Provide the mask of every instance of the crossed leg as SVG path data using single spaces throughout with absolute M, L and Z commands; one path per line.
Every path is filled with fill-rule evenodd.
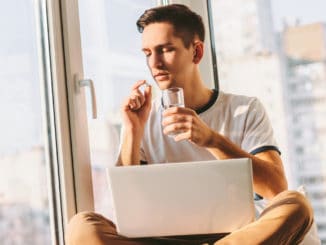
M 101 215 L 93 212 L 82 212 L 74 216 L 69 223 L 67 231 L 66 241 L 68 245 L 143 245 L 166 244 L 180 245 L 193 244 L 238 245 L 272 244 L 283 245 L 289 245 L 298 244 L 311 227 L 313 220 L 312 210 L 308 202 L 304 196 L 297 192 L 291 191 L 285 191 L 276 196 L 269 204 L 258 219 L 254 222 L 230 234 L 220 234 L 198 235 L 148 238 L 128 238 L 117 234 L 116 227 L 112 222 Z
M 256 221 L 234 232 L 222 239 L 216 242 L 215 245 L 234 245 L 238 244 L 245 245 L 261 244 L 268 245 L 295 245 L 300 243 L 303 239 L 305 235 L 309 230 L 313 222 L 313 211 L 307 199 L 303 195 L 298 192 L 292 191 L 284 191 L 273 198 L 269 204 L 264 210 Z

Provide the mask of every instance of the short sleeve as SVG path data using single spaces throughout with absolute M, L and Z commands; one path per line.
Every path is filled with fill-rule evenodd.
M 274 137 L 273 129 L 267 114 L 261 102 L 255 97 L 250 104 L 248 110 L 247 116 L 245 124 L 244 135 L 241 147 L 247 151 L 252 154 L 256 154 L 263 151 L 272 149 L 277 151 L 280 153 L 278 149 L 276 141 Z

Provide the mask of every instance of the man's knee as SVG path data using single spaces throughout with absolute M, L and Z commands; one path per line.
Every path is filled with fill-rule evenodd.
M 103 229 L 109 230 L 111 233 L 115 233 L 115 227 L 113 223 L 102 216 L 93 212 L 80 212 L 71 218 L 68 225 L 66 235 L 66 240 L 67 244 L 87 244 L 87 241 L 97 241 L 101 240 L 101 233 Z
M 263 215 L 270 210 L 272 211 L 272 210 L 280 208 L 284 211 L 288 212 L 296 216 L 298 215 L 299 216 L 309 218 L 312 214 L 312 209 L 309 202 L 305 196 L 300 193 L 296 191 L 283 191 L 273 198 L 270 203 L 267 207 L 262 214 Z
M 84 229 L 84 226 L 87 226 L 88 224 L 87 220 L 90 215 L 92 215 L 92 213 L 90 212 L 82 212 L 78 213 L 71 218 L 68 224 L 67 230 L 69 233 L 73 231 L 79 231 L 80 229 Z
M 285 191 L 281 193 L 275 198 L 278 198 L 280 204 L 288 204 L 288 208 L 290 215 L 298 219 L 301 219 L 303 223 L 312 223 L 313 219 L 313 213 L 312 208 L 309 201 L 308 200 L 304 195 L 296 191 Z
M 305 196 L 300 193 L 296 191 L 284 191 L 273 198 L 270 204 L 266 208 L 261 215 L 262 219 L 278 220 L 281 222 L 275 227 L 280 231 L 277 236 L 282 240 L 287 240 L 292 241 L 292 244 L 295 244 L 302 240 L 307 232 L 308 232 L 313 222 L 313 212 L 310 204 L 308 200 Z M 283 234 L 284 236 L 280 235 Z

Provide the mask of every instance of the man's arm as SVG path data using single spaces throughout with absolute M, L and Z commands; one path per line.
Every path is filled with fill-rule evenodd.
M 246 152 L 225 137 L 215 132 L 212 132 L 212 137 L 210 140 L 210 144 L 206 147 L 209 152 L 219 159 L 238 158 L 252 158 L 253 174 L 253 183 L 255 192 L 260 195 L 264 197 L 269 199 L 273 197 L 279 193 L 287 189 L 287 183 L 283 167 L 282 161 L 279 155 L 279 153 L 274 150 L 269 150 L 253 155 Z
M 143 135 L 146 122 L 148 118 L 151 107 L 151 99 L 152 95 L 151 90 L 151 86 L 146 86 L 145 90 L 143 95 L 139 89 L 142 85 L 146 84 L 146 80 L 142 80 L 134 84 L 131 95 L 127 98 L 122 107 L 123 125 L 122 140 L 120 154 L 116 166 L 135 165 L 140 164 L 140 148 L 141 142 Z
M 163 114 L 164 118 L 162 123 L 164 127 L 164 133 L 167 134 L 174 131 L 183 131 L 184 133 L 179 134 L 174 138 L 176 141 L 187 140 L 201 147 L 204 147 L 218 159 L 239 158 L 245 157 L 252 159 L 253 171 L 253 179 L 254 189 L 256 193 L 266 198 L 271 198 L 283 190 L 287 189 L 287 184 L 283 168 L 282 161 L 278 153 L 272 150 L 267 151 L 254 155 L 248 153 L 232 142 L 227 138 L 209 128 L 198 116 L 194 111 L 188 108 L 179 108 L 175 107 L 167 109 Z
M 121 148 L 117 164 L 117 166 L 131 165 L 135 165 L 140 164 L 140 147 L 142 135 L 140 137 L 139 132 L 135 132 L 135 130 L 129 130 L 124 130 L 122 140 Z

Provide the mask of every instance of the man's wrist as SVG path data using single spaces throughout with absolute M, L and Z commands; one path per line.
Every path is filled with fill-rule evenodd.
M 210 134 L 206 143 L 206 148 L 214 148 L 218 147 L 221 141 L 221 135 L 220 135 L 216 132 L 212 130 L 211 130 Z
M 141 139 L 143 135 L 144 129 L 140 127 L 128 126 L 130 127 L 124 127 L 123 130 L 123 134 L 124 136 L 129 138 L 132 137 L 132 138 L 141 140 Z

